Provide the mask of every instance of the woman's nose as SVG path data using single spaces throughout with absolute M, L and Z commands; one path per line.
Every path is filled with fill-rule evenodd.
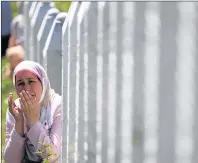
M 25 84 L 25 88 L 24 86 L 25 91 L 30 91 L 31 89 L 30 85 L 29 84 Z

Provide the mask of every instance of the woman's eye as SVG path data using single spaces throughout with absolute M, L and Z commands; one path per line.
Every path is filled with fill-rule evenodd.
M 24 83 L 22 82 L 17 84 L 19 85 L 18 86 L 24 85 Z
M 33 83 L 35 81 L 29 81 L 29 83 Z

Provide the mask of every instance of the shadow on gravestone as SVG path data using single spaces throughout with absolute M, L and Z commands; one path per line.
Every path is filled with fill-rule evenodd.
M 48 74 L 49 79 L 51 84 L 51 86 L 55 91 L 61 95 L 62 75 L 62 33 L 62 26 L 67 16 L 67 13 L 63 13 L 63 12 L 57 15 L 54 21 L 46 42 L 43 52 L 43 65 Z
M 88 151 L 87 156 L 88 154 L 88 162 L 95 163 L 96 161 L 96 98 L 97 78 L 97 42 L 98 16 L 98 3 L 94 2 L 90 2 L 92 3 L 87 4 L 87 11 L 84 17 L 86 22 L 85 25 L 85 30 L 87 30 L 87 50 L 86 48 L 88 56 L 87 61 L 87 73 L 88 95 L 88 119 L 87 128 L 88 134 L 87 132 Z
M 44 46 L 48 36 L 53 23 L 56 17 L 59 12 L 60 11 L 56 8 L 53 8 L 49 10 L 46 14 L 43 20 L 37 36 L 37 53 L 36 51 L 37 58 L 37 62 L 41 64 L 43 67 L 43 52 Z
M 134 62 L 133 69 L 133 91 L 132 95 L 133 99 L 133 105 L 132 103 L 133 113 L 132 124 L 131 128 L 133 133 L 132 138 L 133 136 L 133 145 L 132 162 L 143 162 L 144 154 L 144 119 L 143 114 L 144 116 L 145 111 L 144 86 L 145 74 L 144 69 L 145 71 L 145 65 L 144 61 L 145 53 L 145 31 L 144 33 L 145 27 L 145 17 L 146 5 L 145 1 L 140 3 L 135 3 L 134 22 L 134 34 L 133 38 L 134 40 L 133 49 L 132 54 L 133 52 L 133 58 Z M 124 66 L 127 63 L 123 63 Z
M 160 67 L 159 68 L 159 101 L 159 122 L 158 127 L 159 125 L 158 136 L 158 151 L 157 162 L 164 163 L 174 163 L 175 155 L 175 150 L 174 146 L 175 142 L 174 135 L 175 135 L 176 119 L 175 120 L 176 112 L 176 89 L 175 76 L 177 61 L 177 46 L 176 37 L 178 29 L 178 13 L 177 2 L 164 2 L 160 4 L 160 17 L 161 21 L 160 36 L 160 54 L 159 63 Z
M 32 38 L 30 46 L 31 49 L 30 52 L 30 59 L 36 61 L 37 63 L 37 54 L 36 56 L 37 48 L 37 35 L 42 22 L 44 17 L 49 10 L 50 9 L 54 7 L 54 2 L 39 2 L 32 18 L 31 23 L 31 40 Z

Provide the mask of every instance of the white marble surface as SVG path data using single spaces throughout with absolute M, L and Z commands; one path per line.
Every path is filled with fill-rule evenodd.
M 64 123 L 62 152 L 64 152 L 62 160 L 64 162 L 85 163 L 83 162 L 96 163 L 196 163 L 198 158 L 197 128 L 198 124 L 197 116 L 197 95 L 198 97 L 197 64 L 198 59 L 197 50 L 198 22 L 198 2 L 103 2 L 74 2 L 68 14 L 68 22 L 65 22 L 63 26 L 61 46 L 57 45 L 56 41 L 50 46 L 56 49 L 63 50 L 62 57 L 62 83 L 61 87 L 63 98 Z M 31 51 L 36 46 L 30 46 L 26 51 Z M 46 37 L 46 42 L 50 42 Z M 57 79 L 53 79 L 52 84 Z

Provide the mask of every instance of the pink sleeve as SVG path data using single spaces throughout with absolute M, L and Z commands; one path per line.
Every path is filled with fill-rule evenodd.
M 6 163 L 11 163 L 15 162 L 16 163 L 20 163 L 24 156 L 24 146 L 25 138 L 21 137 L 17 132 L 14 127 L 14 120 L 11 114 L 7 111 L 6 118 L 6 141 L 4 151 L 4 159 Z
M 58 158 L 60 154 L 61 146 L 61 109 L 61 105 L 59 105 L 54 115 L 54 120 L 50 130 L 49 133 L 45 130 L 43 125 L 39 122 L 41 121 L 37 122 L 34 126 L 33 125 L 27 133 L 27 136 L 36 149 L 36 151 L 41 150 L 45 152 L 45 156 L 41 155 L 43 158 L 50 153 L 56 154 L 56 156 L 52 157 L 50 157 L 50 162 L 55 162 Z M 44 147 L 40 144 L 38 143 L 40 142 L 44 143 L 43 142 L 47 145 L 51 145 L 52 150 L 51 151 L 49 150 L 45 151 Z

